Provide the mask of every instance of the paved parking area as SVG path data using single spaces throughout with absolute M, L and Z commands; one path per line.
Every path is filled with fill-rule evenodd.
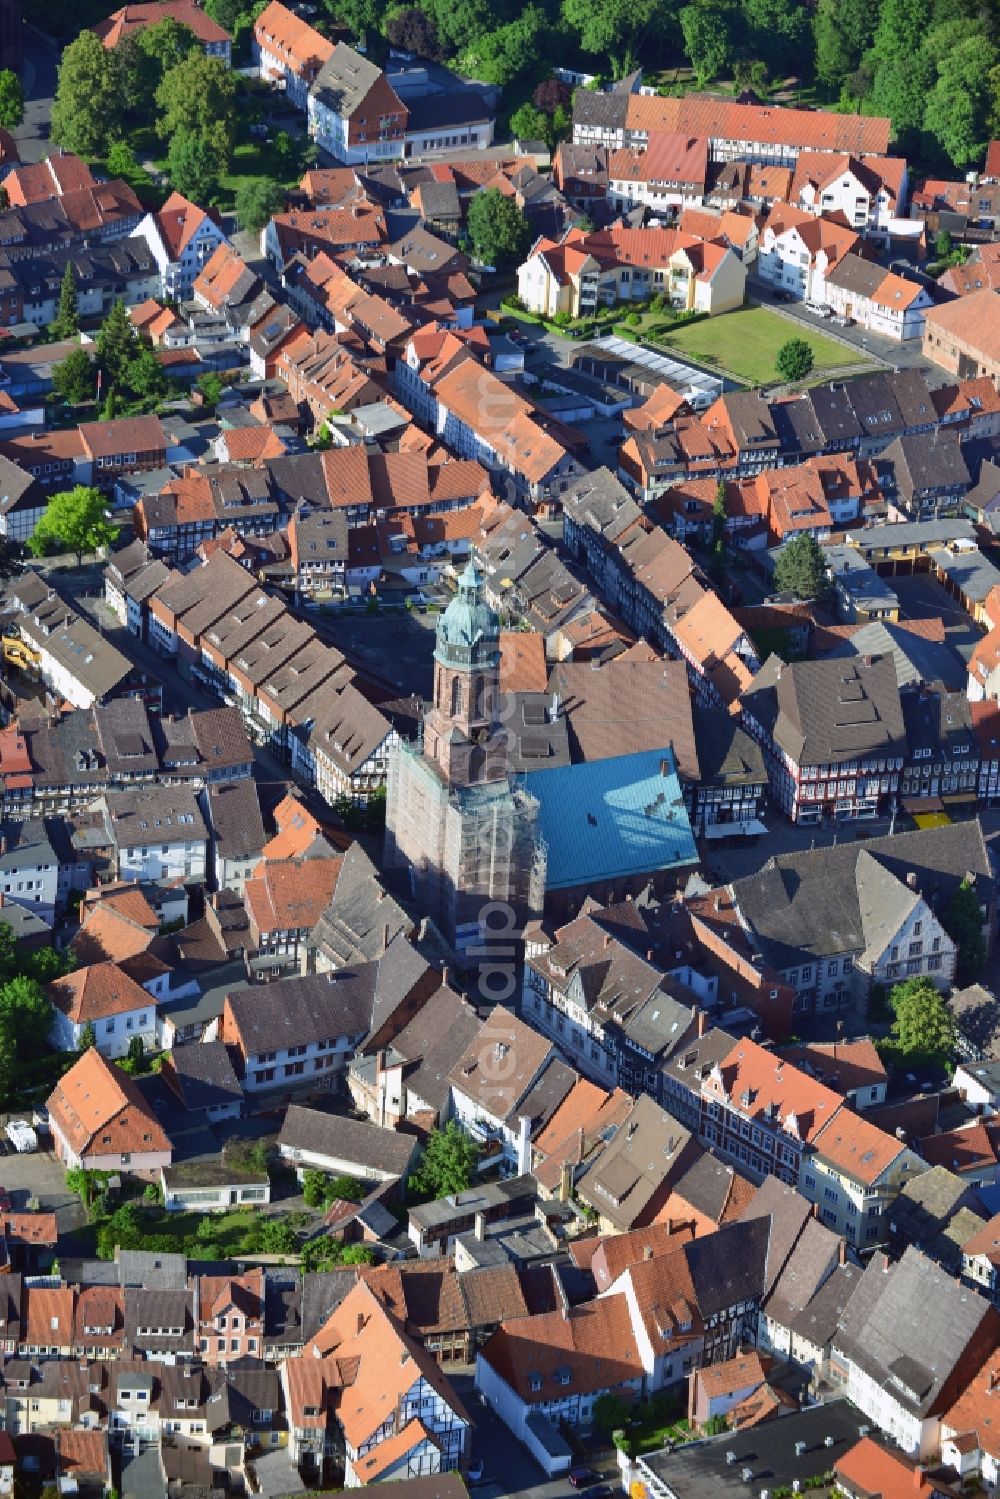
M 472 1375 L 455 1372 L 449 1367 L 449 1377 L 467 1408 L 473 1421 L 472 1461 L 483 1460 L 484 1479 L 470 1486 L 473 1499 L 500 1499 L 504 1495 L 526 1499 L 567 1499 L 577 1493 L 564 1478 L 550 1480 L 491 1408 L 483 1403 L 475 1390 Z M 588 1459 L 587 1463 L 618 1487 L 619 1471 L 613 1455 L 607 1454 L 603 1460 Z
M 43 1210 L 56 1212 L 60 1233 L 75 1229 L 85 1220 L 78 1197 L 66 1189 L 64 1168 L 52 1152 L 41 1150 L 33 1153 L 19 1154 L 13 1153 L 0 1156 L 0 1183 L 10 1193 L 15 1210 L 24 1210 L 30 1197 L 37 1197 Z

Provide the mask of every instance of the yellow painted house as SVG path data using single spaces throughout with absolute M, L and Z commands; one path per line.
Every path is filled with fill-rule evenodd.
M 561 312 L 576 317 L 591 315 L 598 307 L 664 295 L 674 307 L 686 311 L 715 314 L 740 308 L 745 298 L 746 267 L 727 244 L 674 229 L 635 229 L 617 225 L 589 234 L 573 229 L 560 241 L 539 238 L 518 272 L 518 293 L 528 310 L 550 318 Z

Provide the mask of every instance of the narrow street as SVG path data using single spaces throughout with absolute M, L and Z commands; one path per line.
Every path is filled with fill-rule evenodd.
M 44 159 L 50 148 L 50 134 L 49 125 L 57 78 L 57 52 L 51 43 L 44 39 L 31 26 L 25 26 L 23 33 L 23 82 L 25 93 L 25 110 L 23 122 L 13 133 L 17 142 L 22 162 L 31 163 Z

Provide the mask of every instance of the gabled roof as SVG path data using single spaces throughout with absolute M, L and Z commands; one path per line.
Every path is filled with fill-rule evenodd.
M 47 1101 L 50 1116 L 76 1154 L 115 1155 L 172 1152 L 171 1142 L 134 1080 L 100 1055 L 96 1048 L 89 1048 L 61 1079 Z
M 144 0 L 144 3 L 125 5 L 92 29 L 108 49 L 114 49 L 123 38 L 141 31 L 167 18 L 189 28 L 203 44 L 226 42 L 231 40 L 229 33 L 216 23 L 195 0 Z
M 296 1364 L 312 1368 L 325 1392 L 338 1392 L 335 1414 L 348 1442 L 355 1450 L 371 1442 L 377 1451 L 379 1433 L 390 1422 L 401 1400 L 419 1380 L 424 1380 L 464 1424 L 470 1420 L 465 1408 L 431 1354 L 406 1335 L 396 1319 L 382 1304 L 370 1287 L 361 1281 L 346 1296 L 305 1349 L 302 1358 L 287 1361 L 288 1373 Z M 297 1426 L 303 1424 L 298 1418 L 296 1394 L 293 1390 L 290 1415 Z M 325 1402 L 311 1397 L 300 1404 L 322 1406 Z
M 157 1000 L 112 962 L 100 962 L 79 969 L 51 983 L 47 990 L 50 1002 L 76 1025 L 92 1024 L 110 1016 L 144 1010 L 153 1013 Z
M 981 1346 L 980 1360 L 997 1342 L 998 1315 L 981 1296 L 955 1280 L 911 1246 L 896 1265 L 887 1270 L 882 1256 L 876 1255 L 869 1264 L 857 1290 L 847 1306 L 833 1346 L 891 1393 L 892 1399 L 910 1413 L 922 1419 L 941 1411 L 941 1399 L 952 1389 L 957 1370 L 964 1364 L 976 1367 L 976 1345 Z
M 753 1040 L 745 1039 L 737 1042 L 706 1086 L 710 1093 L 716 1092 L 744 1116 L 769 1123 L 777 1119 L 785 1129 L 793 1130 L 804 1143 L 813 1143 L 820 1130 L 835 1116 L 844 1103 L 840 1095 L 825 1087 Z
M 921 1465 L 915 1465 L 900 1453 L 890 1450 L 868 1435 L 835 1462 L 833 1471 L 839 1490 L 855 1499 L 866 1499 L 875 1494 L 881 1499 L 928 1499 L 938 1490 L 925 1475 Z
M 559 1400 L 564 1389 L 573 1395 L 596 1394 L 642 1378 L 643 1368 L 632 1327 L 627 1301 L 624 1295 L 613 1295 L 559 1312 L 505 1322 L 479 1353 L 525 1404 L 536 1405 Z
M 492 1116 L 505 1122 L 515 1114 L 518 1106 L 537 1078 L 553 1050 L 552 1043 L 503 1007 L 496 1007 L 482 1024 L 478 1034 L 450 1074 L 451 1087 L 487 1109 Z

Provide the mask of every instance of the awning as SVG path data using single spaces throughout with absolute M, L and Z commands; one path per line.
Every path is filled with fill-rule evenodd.
M 914 821 L 920 830 L 924 830 L 943 827 L 951 825 L 951 819 L 945 811 L 926 813 L 914 813 Z
M 943 812 L 943 802 L 938 797 L 911 797 L 902 799 L 901 803 L 903 810 L 912 815 L 921 812 Z
M 744 822 L 718 823 L 712 824 L 705 829 L 704 836 L 707 840 L 717 840 L 732 836 L 759 836 L 765 834 L 768 830 L 762 822 L 756 819 L 752 819 Z
M 978 794 L 972 790 L 960 793 L 944 794 L 943 801 L 945 805 L 956 805 L 974 803 L 978 802 Z

